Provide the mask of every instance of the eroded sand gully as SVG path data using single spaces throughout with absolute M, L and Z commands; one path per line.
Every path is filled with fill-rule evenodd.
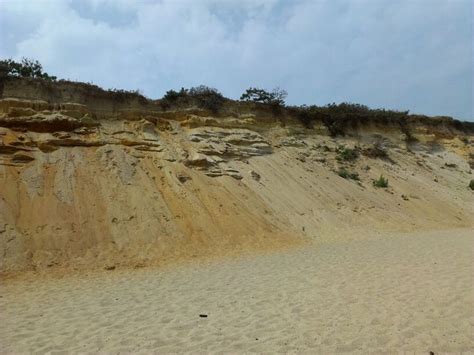
M 0 342 L 4 352 L 56 351 L 89 352 L 250 352 L 385 352 L 389 351 L 446 352 L 474 351 L 473 234 L 472 228 L 453 230 L 392 235 L 360 241 L 340 241 L 263 255 L 183 265 L 165 269 L 147 268 L 136 270 L 119 270 L 57 278 L 14 279 L 2 282 L 0 303 L 1 315 Z

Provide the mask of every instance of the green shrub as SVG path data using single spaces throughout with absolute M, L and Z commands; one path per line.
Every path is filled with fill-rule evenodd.
M 136 90 L 128 90 L 118 89 L 112 88 L 114 89 L 107 89 L 106 91 L 108 95 L 115 100 L 122 101 L 124 101 L 135 98 L 139 100 L 141 104 L 146 104 L 148 100 L 147 99 L 138 89 Z
M 342 168 L 338 170 L 337 173 L 339 176 L 345 179 L 360 180 L 358 173 L 352 173 L 348 171 L 344 168 Z
M 373 181 L 373 185 L 378 188 L 387 188 L 388 186 L 388 179 L 383 177 L 383 175 L 379 175 L 381 176 L 377 179 Z
M 303 109 L 298 111 L 297 112 L 297 116 L 298 120 L 302 123 L 304 127 L 309 129 L 313 128 L 314 120 L 309 110 Z
M 188 89 L 182 88 L 179 92 L 174 90 L 168 90 L 161 100 L 160 104 L 163 109 L 167 109 L 173 106 L 178 107 L 196 105 L 201 108 L 209 110 L 216 114 L 220 110 L 225 101 L 224 96 L 216 89 L 202 85 Z
M 297 113 L 297 117 L 305 126 L 309 128 L 313 126 L 313 122 L 318 121 L 324 124 L 332 136 L 343 135 L 348 131 L 356 128 L 370 122 L 381 124 L 393 124 L 398 125 L 403 129 L 406 125 L 406 121 L 409 111 L 399 111 L 380 109 L 371 109 L 367 106 L 353 103 L 342 103 L 338 104 L 333 103 L 323 106 L 318 106 L 314 105 L 308 106 L 302 106 L 294 108 Z
M 349 177 L 349 172 L 347 170 L 343 169 L 339 169 L 337 172 L 337 174 L 341 177 L 345 179 L 348 179 Z
M 474 179 L 470 180 L 469 186 L 471 190 L 474 190 Z
M 173 103 L 177 101 L 181 98 L 186 98 L 188 94 L 188 93 L 186 89 L 182 88 L 179 92 L 174 90 L 170 90 L 166 92 L 162 99 L 163 100 L 167 101 L 169 103 Z
M 359 157 L 359 153 L 357 149 L 352 149 L 341 146 L 339 146 L 336 150 L 337 155 L 336 159 L 339 161 L 355 161 Z
M 389 156 L 385 147 L 379 142 L 378 142 L 373 145 L 373 146 L 363 150 L 362 153 L 366 156 L 370 158 L 377 159 L 381 159 L 389 162 L 395 165 L 395 161 Z
M 208 109 L 214 113 L 218 112 L 222 106 L 225 100 L 224 96 L 220 93 L 217 89 L 208 87 L 204 85 L 199 86 L 190 88 L 188 93 L 192 100 L 196 101 L 199 107 L 204 109 Z

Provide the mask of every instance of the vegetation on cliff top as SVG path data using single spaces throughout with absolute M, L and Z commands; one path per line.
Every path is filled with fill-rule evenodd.
M 211 112 L 216 113 L 221 109 L 226 99 L 218 90 L 204 85 L 200 85 L 189 89 L 181 88 L 180 91 L 171 90 L 167 91 L 163 98 L 160 100 L 160 104 L 163 110 L 167 110 L 171 108 L 179 108 L 179 107 L 196 105 L 201 108 L 210 110 Z
M 27 78 L 34 78 L 47 80 L 54 81 L 58 78 L 55 76 L 51 76 L 47 73 L 43 71 L 42 65 L 36 60 L 32 60 L 27 58 L 22 58 L 21 62 L 17 62 L 11 59 L 3 60 L 0 61 L 0 71 L 10 76 L 15 76 Z
M 333 136 L 346 134 L 350 130 L 369 122 L 375 125 L 392 125 L 399 126 L 401 131 L 406 134 L 407 141 L 413 140 L 407 125 L 408 120 L 412 123 L 418 123 L 428 126 L 440 126 L 451 127 L 464 132 L 474 133 L 474 122 L 462 122 L 446 116 L 432 117 L 409 114 L 409 110 L 403 111 L 380 109 L 372 109 L 365 105 L 344 102 L 339 104 L 334 103 L 323 106 L 312 105 L 288 106 L 285 102 L 287 91 L 277 88 L 271 91 L 250 86 L 240 97 L 240 102 L 248 102 L 268 108 L 273 115 L 282 115 L 296 117 L 306 128 L 311 129 L 315 123 L 322 123 Z M 73 84 L 97 95 L 102 95 L 111 99 L 123 102 L 129 99 L 137 99 L 143 106 L 153 101 L 148 99 L 137 90 L 130 91 L 115 89 L 105 90 L 91 83 L 82 83 L 59 79 L 43 71 L 42 65 L 38 61 L 24 58 L 18 63 L 12 59 L 0 60 L 0 94 L 3 79 L 7 77 L 16 78 L 23 78 L 41 83 L 51 90 L 56 85 L 63 83 Z M 187 89 L 183 88 L 178 91 L 170 90 L 160 99 L 155 101 L 163 111 L 195 107 L 208 110 L 215 114 L 220 113 L 227 103 L 234 105 L 239 102 L 226 98 L 216 89 L 203 85 Z
M 241 96 L 240 99 L 242 101 L 249 101 L 262 103 L 267 104 L 277 105 L 284 106 L 285 104 L 285 100 L 287 96 L 287 92 L 285 90 L 278 88 L 273 89 L 273 91 L 269 92 L 263 89 L 253 87 L 249 87 Z
M 141 94 L 139 90 L 109 89 L 105 90 L 98 86 L 91 83 L 77 82 L 69 80 L 61 79 L 58 80 L 56 76 L 53 76 L 43 71 L 42 65 L 36 60 L 26 58 L 22 58 L 20 62 L 15 61 L 11 59 L 0 60 L 0 90 L 2 84 L 3 78 L 7 77 L 14 78 L 21 78 L 35 81 L 41 83 L 48 88 L 52 88 L 55 83 L 68 83 L 80 86 L 85 87 L 92 92 L 103 94 L 114 100 L 123 101 L 132 98 L 136 98 L 142 103 L 147 103 L 148 99 Z

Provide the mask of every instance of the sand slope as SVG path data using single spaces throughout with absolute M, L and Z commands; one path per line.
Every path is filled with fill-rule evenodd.
M 348 241 L 334 242 L 278 253 L 163 269 L 148 268 L 132 271 L 118 270 L 56 279 L 51 277 L 14 280 L 2 282 L 0 304 L 0 341 L 4 352 L 58 351 L 105 352 L 305 352 L 309 353 L 414 351 L 422 353 L 474 351 L 473 256 L 474 234 L 472 230 L 451 230 L 400 235 L 386 235 L 382 238 L 367 238 L 363 241 Z M 199 314 L 207 314 L 208 318 L 200 318 Z

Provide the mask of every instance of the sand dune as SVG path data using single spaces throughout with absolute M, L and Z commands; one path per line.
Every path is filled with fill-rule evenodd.
M 473 269 L 473 231 L 464 229 L 388 236 L 360 241 L 344 241 L 308 246 L 288 251 L 257 256 L 244 256 L 238 259 L 189 264 L 166 269 L 147 268 L 136 270 L 119 270 L 62 277 L 26 277 L 2 282 L 0 303 L 1 315 L 0 342 L 4 352 L 58 351 L 85 352 L 302 352 L 308 353 L 413 351 L 420 352 L 474 352 Z

